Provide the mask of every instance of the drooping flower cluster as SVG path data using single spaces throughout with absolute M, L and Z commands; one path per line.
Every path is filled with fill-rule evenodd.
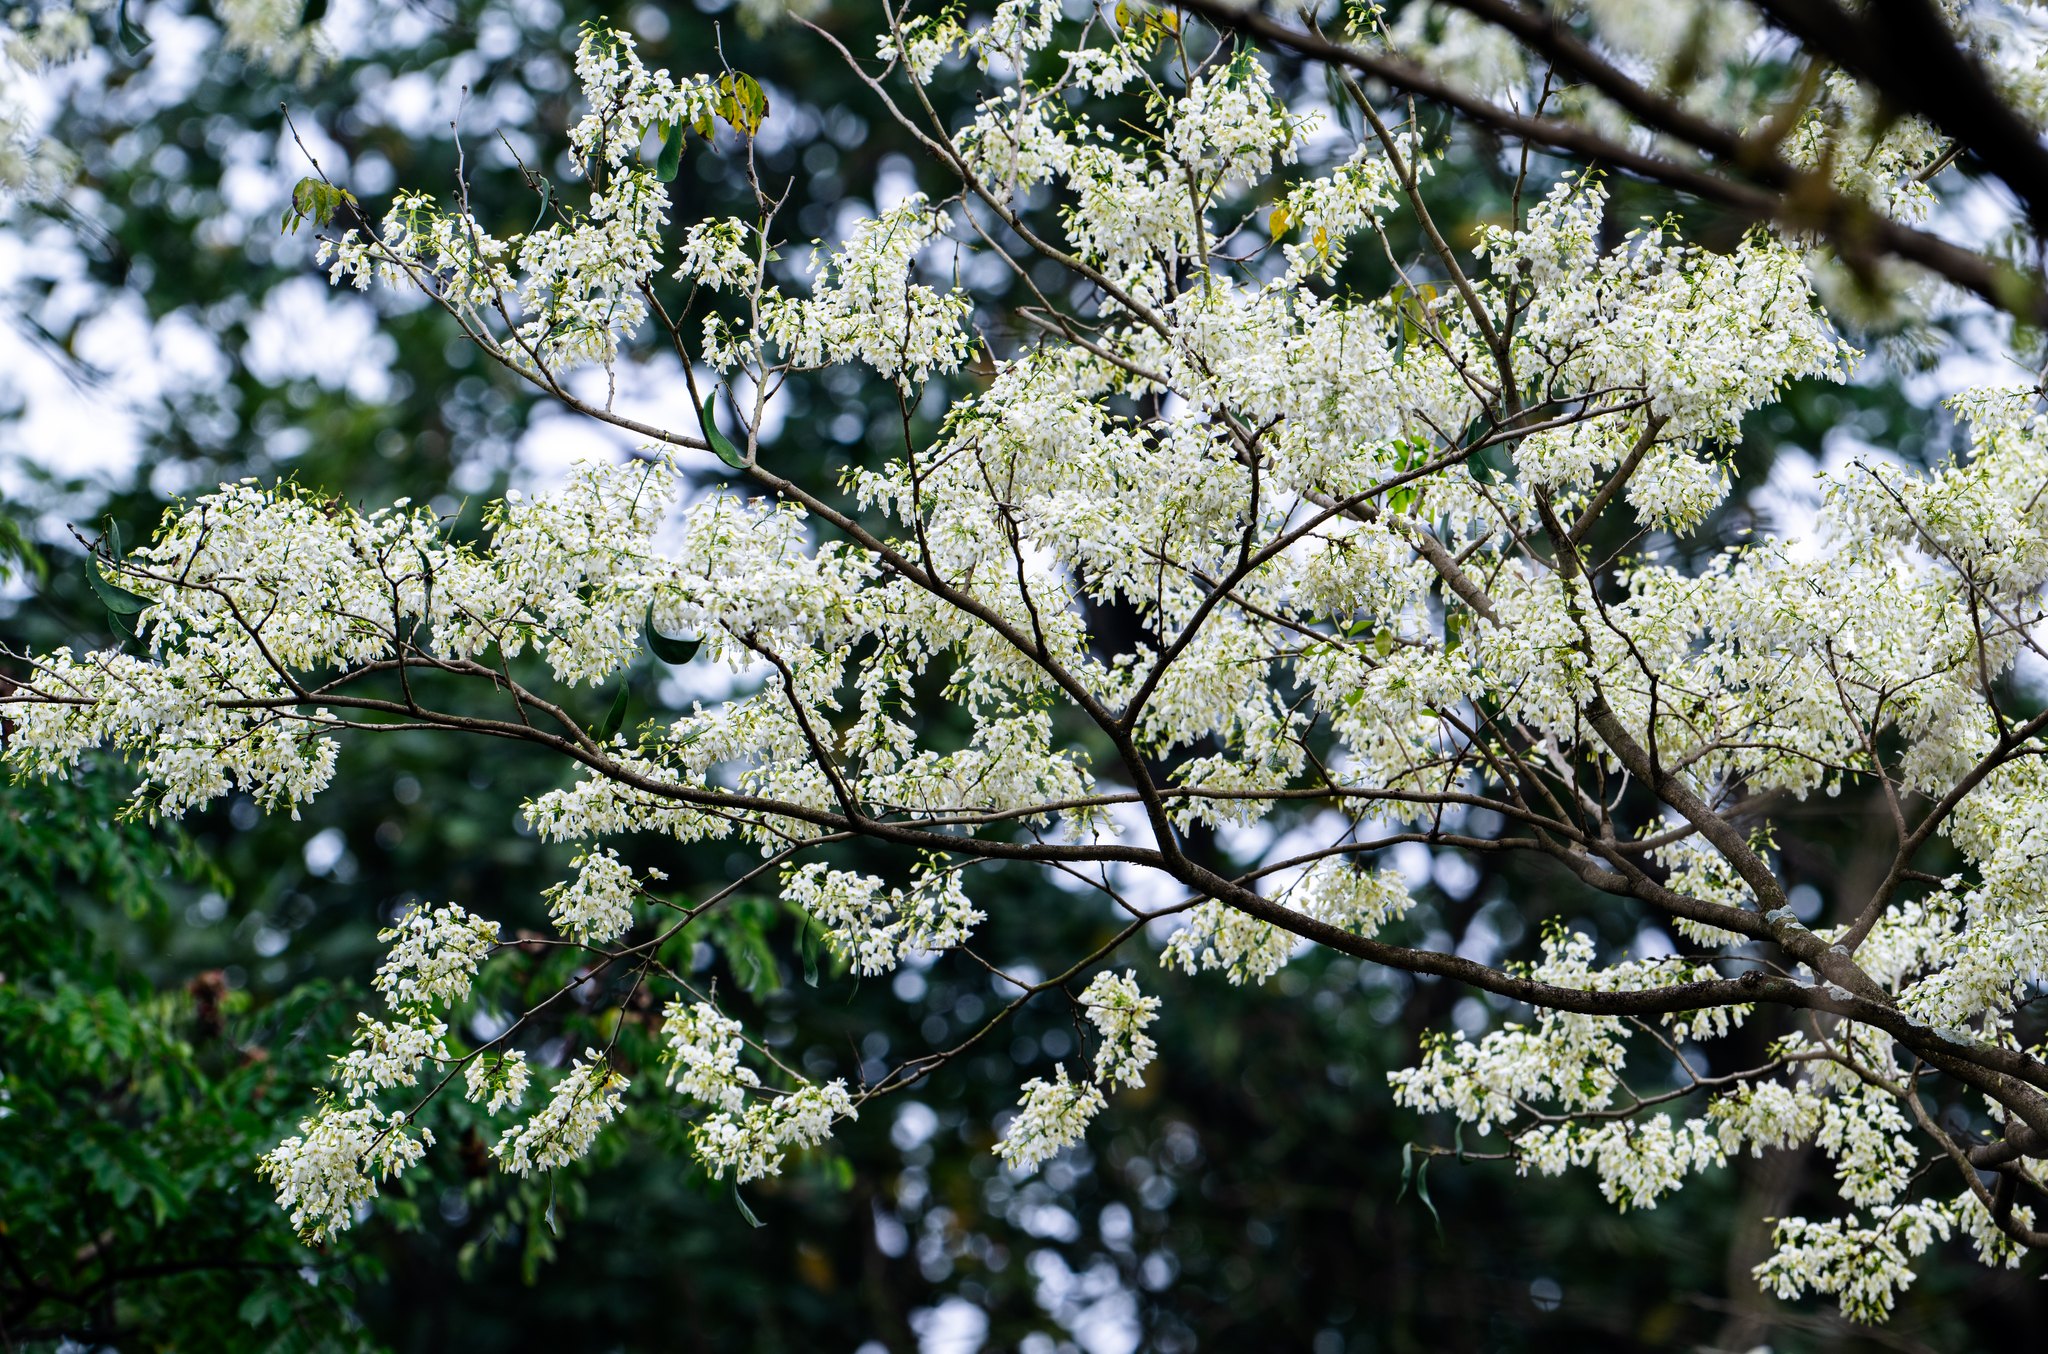
M 602 1127 L 619 1115 L 630 1081 L 615 1070 L 604 1056 L 593 1048 L 574 1061 L 568 1073 L 552 1086 L 549 1099 L 529 1120 L 504 1134 L 492 1147 L 492 1154 L 508 1172 L 521 1175 L 555 1170 L 586 1155 Z
M 739 1022 L 724 1016 L 705 1001 L 686 1006 L 672 1001 L 664 1011 L 665 1055 L 671 1066 L 667 1084 L 684 1094 L 723 1111 L 734 1111 L 742 1106 L 746 1089 L 760 1086 L 757 1074 L 740 1064 L 742 1042 Z
M 1154 1059 L 1157 1045 L 1144 1029 L 1158 1018 L 1159 998 L 1141 994 L 1132 969 L 1119 976 L 1109 970 L 1098 974 L 1077 1000 L 1081 1011 L 1102 1037 L 1094 1058 L 1092 1081 L 1080 1083 L 1070 1081 L 1064 1062 L 1056 1066 L 1052 1082 L 1037 1077 L 1025 1082 L 1019 1107 L 993 1150 L 1013 1169 L 1029 1170 L 1081 1139 L 1089 1122 L 1107 1104 L 1102 1090 L 1144 1085 L 1143 1071 Z
M 880 878 L 808 864 L 791 871 L 783 880 L 783 896 L 824 925 L 827 944 L 859 974 L 870 975 L 892 970 L 906 954 L 931 954 L 964 944 L 985 916 L 967 900 L 960 870 L 930 859 L 908 888 L 888 888 Z
M 467 999 L 479 966 L 498 944 L 498 924 L 451 903 L 435 908 L 415 907 L 393 926 L 378 933 L 378 940 L 392 947 L 372 983 L 394 1011 L 457 1006 Z
M 692 1139 L 699 1159 L 717 1180 L 731 1170 L 737 1185 L 780 1173 L 783 1157 L 790 1151 L 815 1147 L 827 1139 L 836 1120 L 858 1118 L 856 1104 L 842 1079 L 820 1085 L 806 1082 L 793 1091 L 767 1098 L 758 1075 L 740 1062 L 743 1042 L 740 1024 L 701 1000 L 691 1005 L 672 1001 L 664 1012 L 664 1060 L 670 1064 L 669 1085 L 715 1111 L 693 1126 Z
M 484 1104 L 486 1114 L 496 1115 L 503 1108 L 517 1108 L 522 1105 L 530 1082 L 530 1071 L 525 1054 L 517 1049 L 498 1056 L 474 1058 L 465 1068 L 465 1097 L 472 1102 Z
M 1065 1065 L 1060 1063 L 1051 1082 L 1036 1077 L 1025 1083 L 1017 1112 L 995 1150 L 1011 1168 L 1027 1171 L 1082 1139 L 1092 1118 L 1105 1106 L 1103 1094 L 1094 1082 L 1070 1082 Z
M 394 1014 L 390 1022 L 360 1014 L 351 1050 L 335 1061 L 334 1080 L 341 1090 L 264 1159 L 261 1173 L 273 1183 L 297 1230 L 315 1242 L 351 1226 L 357 1206 L 376 1193 L 377 1184 L 417 1162 L 434 1136 L 407 1111 L 380 1109 L 380 1093 L 416 1086 L 427 1063 L 449 1062 L 448 1025 L 437 1012 L 466 1004 L 478 967 L 498 945 L 498 925 L 449 903 L 438 907 L 415 907 L 378 936 L 392 948 L 372 982 Z M 491 1094 L 490 1112 L 519 1101 L 528 1078 L 523 1055 L 514 1052 L 482 1080 L 483 1063 L 473 1061 L 466 1070 L 472 1100 Z
M 605 944 L 624 934 L 633 924 L 632 908 L 641 887 L 632 870 L 610 849 L 588 851 L 571 862 L 578 872 L 574 880 L 552 886 L 546 892 L 550 919 L 557 929 L 582 944 Z M 659 870 L 649 872 L 650 879 L 666 878 Z
M 382 1113 L 373 1106 L 365 1105 L 321 1113 L 302 1121 L 299 1134 L 286 1138 L 257 1164 L 258 1174 L 276 1188 L 279 1207 L 287 1211 L 292 1225 L 309 1243 L 316 1244 L 351 1226 L 358 1207 L 378 1194 L 378 1183 L 417 1163 L 433 1140 L 431 1130 L 414 1126 L 404 1112 Z
M 1188 972 L 1222 969 L 1231 983 L 1263 982 L 1289 962 L 1299 938 L 1281 928 L 1215 901 L 1199 905 L 1164 947 L 1164 960 Z M 1283 901 L 1306 917 L 1368 938 L 1377 934 L 1382 927 L 1406 914 L 1413 902 L 1408 887 L 1397 871 L 1362 872 L 1334 861 L 1317 862 L 1288 892 Z
M 1159 998 L 1142 995 L 1137 987 L 1135 971 L 1128 970 L 1121 976 L 1106 971 L 1096 976 L 1079 1000 L 1103 1039 L 1095 1054 L 1095 1076 L 1098 1083 L 1110 1085 L 1143 1086 L 1143 1069 L 1155 1058 L 1156 1045 L 1143 1029 L 1157 1019 Z

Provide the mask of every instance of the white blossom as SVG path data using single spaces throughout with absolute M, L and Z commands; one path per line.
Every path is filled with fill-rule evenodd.
M 383 1113 L 371 1105 L 346 1108 L 326 1107 L 300 1123 L 299 1133 L 283 1140 L 258 1163 L 258 1174 L 276 1188 L 278 1206 L 288 1213 L 293 1226 L 309 1244 L 317 1244 L 354 1225 L 356 1208 L 378 1194 L 378 1182 L 392 1178 L 419 1160 L 434 1138 L 428 1129 L 414 1126 L 404 1112 Z
M 504 1108 L 517 1108 L 522 1105 L 530 1079 L 530 1071 L 525 1054 L 516 1049 L 497 1056 L 476 1055 L 464 1069 L 466 1100 L 484 1105 L 486 1114 L 495 1114 Z
M 1104 1106 L 1103 1094 L 1092 1082 L 1074 1083 L 1068 1079 L 1065 1064 L 1059 1064 L 1052 1082 L 1036 1078 L 1025 1082 L 1019 1108 L 994 1150 L 1008 1166 L 1020 1170 L 1031 1170 L 1050 1157 L 1081 1139 L 1090 1121 Z
M 1143 1070 L 1153 1060 L 1156 1050 L 1155 1042 L 1143 1029 L 1157 1019 L 1159 998 L 1141 995 L 1132 969 L 1119 976 L 1106 970 L 1095 977 L 1079 999 L 1088 1019 L 1097 1028 L 1102 1040 L 1095 1053 L 1095 1079 L 1098 1084 L 1143 1086 Z
M 832 1126 L 840 1118 L 858 1118 L 856 1108 L 843 1080 L 837 1080 L 821 1085 L 807 1084 L 793 1092 L 747 1105 L 743 1110 L 728 1107 L 692 1126 L 693 1148 L 714 1179 L 723 1179 L 729 1169 L 738 1185 L 779 1173 L 786 1152 L 817 1146 L 829 1138 Z
M 668 1084 L 686 1095 L 730 1114 L 742 1106 L 746 1090 L 760 1086 L 758 1075 L 740 1063 L 743 1044 L 739 1022 L 723 1015 L 708 1003 L 700 1001 L 687 1006 L 680 1002 L 671 1002 L 664 1008 L 664 1060 L 670 1064 Z
M 441 1021 L 430 1018 L 420 1025 L 403 1021 L 385 1023 L 364 1015 L 360 1017 L 352 1051 L 336 1061 L 335 1079 L 340 1082 L 347 1098 L 352 1101 L 368 1101 L 380 1091 L 415 1084 L 427 1059 L 442 1060 L 449 1056 L 444 1040 L 447 1028 Z
M 378 939 L 392 947 L 372 982 L 394 1011 L 406 1011 L 438 1005 L 454 1007 L 467 999 L 478 966 L 498 945 L 498 924 L 451 903 L 431 908 L 416 906 L 391 927 L 379 932 Z
M 633 925 L 633 905 L 642 890 L 638 877 L 608 848 L 586 851 L 571 862 L 577 874 L 573 880 L 551 886 L 546 892 L 550 920 L 559 930 L 581 944 L 602 945 L 623 936 Z M 648 877 L 657 880 L 667 877 L 659 870 L 648 870 Z
M 586 1155 L 603 1126 L 618 1116 L 629 1082 L 593 1047 L 551 1088 L 548 1102 L 523 1123 L 506 1132 L 492 1147 L 492 1154 L 508 1172 L 521 1175 L 555 1170 Z

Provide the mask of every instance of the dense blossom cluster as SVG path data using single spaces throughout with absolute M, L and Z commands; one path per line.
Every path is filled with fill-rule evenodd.
M 669 1085 L 714 1111 L 692 1128 L 696 1153 L 715 1179 L 732 1170 L 737 1185 L 779 1173 L 787 1151 L 815 1146 L 828 1138 L 835 1120 L 858 1117 L 857 1107 L 843 1079 L 821 1085 L 805 1082 L 792 1092 L 746 1102 L 750 1092 L 765 1096 L 758 1074 L 741 1063 L 743 1039 L 739 1023 L 723 1015 L 705 1001 L 688 1005 L 672 1001 L 664 1012 L 665 1059 L 670 1065 Z
M 417 1162 L 434 1140 L 430 1129 L 413 1127 L 404 1112 L 381 1113 L 374 1106 L 364 1105 L 346 1109 L 328 1109 L 301 1122 L 299 1135 L 288 1137 L 258 1163 L 257 1172 L 275 1187 L 280 1207 L 287 1211 L 293 1224 L 309 1242 L 316 1243 L 352 1226 L 358 1208 L 378 1193 L 378 1184 Z
M 547 382 L 566 365 L 622 361 L 661 279 L 717 304 L 666 323 L 733 387 L 772 393 L 793 371 L 856 363 L 904 393 L 902 454 L 844 466 L 838 485 L 795 485 L 707 426 L 668 430 L 665 449 L 493 505 L 476 541 L 409 503 L 368 514 L 300 487 L 235 484 L 192 500 L 114 572 L 142 600 L 138 646 L 39 657 L 7 753 L 18 770 L 48 775 L 109 744 L 136 762 L 139 811 L 181 813 L 236 790 L 283 809 L 320 793 L 352 725 L 403 722 L 525 740 L 576 769 L 526 808 L 541 837 L 577 846 L 573 876 L 544 892 L 558 943 L 588 955 L 581 981 L 671 982 L 658 1039 L 706 1170 L 752 1182 L 951 1052 L 858 1083 L 800 1074 L 657 957 L 717 896 L 628 947 L 648 878 L 605 843 L 639 834 L 758 847 L 788 904 L 853 976 L 935 961 L 977 942 L 969 866 L 1035 865 L 1094 883 L 1127 914 L 1114 939 L 1045 980 L 1007 979 L 1029 1000 L 1067 998 L 1096 1033 L 1091 1079 L 1032 1077 L 995 1151 L 1024 1170 L 1079 1140 L 1113 1088 L 1143 1084 L 1159 1002 L 1101 963 L 1149 929 L 1171 966 L 1263 983 L 1308 940 L 1532 1006 L 1477 1035 L 1435 1036 L 1391 1083 L 1399 1102 L 1467 1124 L 1526 1173 L 1587 1169 L 1616 1206 L 1646 1208 L 1736 1153 L 1814 1145 L 1834 1164 L 1840 1213 L 1780 1220 L 1764 1283 L 1836 1294 L 1853 1315 L 1880 1315 L 1935 1239 L 1968 1234 L 1987 1263 L 2011 1263 L 2031 1241 L 2048 1070 L 2017 1022 L 2048 964 L 2044 723 L 2006 709 L 2006 678 L 2037 643 L 2048 564 L 2048 424 L 2030 391 L 1978 390 L 1959 399 L 1969 445 L 1932 475 L 1857 462 L 1827 476 L 1815 553 L 1768 536 L 1723 549 L 1699 531 L 1724 505 L 1744 420 L 1798 380 L 1842 380 L 1857 358 L 1817 305 L 1803 243 L 1762 227 L 1714 251 L 1657 222 L 1616 233 L 1597 175 L 1535 185 L 1461 254 L 1427 220 L 1428 155 L 1416 129 L 1385 127 L 1352 144 L 1283 102 L 1255 52 L 1163 36 L 1157 14 L 1105 15 L 1066 51 L 1050 0 L 1004 0 L 987 23 L 912 16 L 876 50 L 911 87 L 971 60 L 991 85 L 967 125 L 927 130 L 961 191 L 887 205 L 802 268 L 781 266 L 772 213 L 670 226 L 666 182 L 639 152 L 721 108 L 718 82 L 645 69 L 625 34 L 590 33 L 579 52 L 588 205 L 501 240 L 418 194 L 400 196 L 379 232 L 334 243 L 335 278 L 425 287 L 504 363 Z M 509 1035 L 467 1052 L 448 1033 L 498 929 L 456 906 L 410 913 L 377 980 L 395 1020 L 365 1019 L 331 1100 L 263 1163 L 297 1226 L 327 1236 L 429 1139 L 379 1099 L 444 1066 L 491 1115 L 523 1104 L 530 1071 Z M 1640 917 L 1632 953 L 1609 953 L 1585 927 L 1544 924 L 1535 962 L 1494 966 L 1434 944 L 1390 847 L 1534 852 L 1585 902 Z M 1882 794 L 1898 813 L 1898 866 L 1876 892 L 1810 928 L 1791 904 L 1778 860 L 1779 806 L 1844 790 Z M 654 631 L 693 636 L 735 694 L 632 727 L 587 730 L 549 692 L 617 679 Z M 629 1091 L 607 1050 L 588 1049 L 491 1151 L 509 1172 L 553 1171 L 584 1155 Z M 1018 249 L 1065 270 L 1075 287 L 1028 311 L 1037 339 L 984 321 L 957 260 Z M 1902 121 L 1862 163 L 1872 201 L 1911 213 L 1934 143 Z M 1521 75 L 1457 12 L 1432 29 L 1433 59 L 1513 84 Z M 475 710 L 435 715 L 388 686 L 412 668 L 475 679 Z M 1726 1035 L 1764 1010 L 1802 1014 L 1760 1067 L 1726 1070 Z M 1281 848 L 1229 878 L 1185 848 L 1185 833 L 1219 828 Z M 907 411 L 973 354 L 987 359 L 925 438 Z M 918 853 L 907 871 L 868 872 L 834 851 L 862 836 Z M 1968 1133 L 1927 1116 L 1925 1069 L 1954 1077 Z M 759 492 L 688 489 L 704 444 Z M 1393 259 L 1401 280 L 1371 296 L 1350 285 L 1368 245 Z M 1436 242 L 1417 259 L 1395 257 L 1388 221 L 1406 213 Z M 1964 1167 L 1961 1197 L 1915 1193 L 1941 1155 Z M 1669 37 L 1603 0 L 1591 6 L 1656 54 Z M 1143 129 L 1080 96 L 1141 93 Z M 1409 7 L 1384 42 L 1423 42 L 1427 6 Z M 1936 840 L 1961 862 L 1939 881 L 1913 863 Z M 1118 885 L 1136 874 L 1180 900 L 1146 907 Z M 1704 25 L 1697 40 L 1738 51 L 1746 26 Z M 1995 1187 L 1969 1165 L 2005 1141 Z
M 526 1121 L 506 1133 L 491 1147 L 492 1154 L 508 1172 L 520 1175 L 555 1170 L 586 1155 L 603 1126 L 619 1115 L 630 1081 L 616 1071 L 598 1050 L 591 1048 L 551 1088 L 548 1102 Z
M 1143 1069 L 1155 1058 L 1156 1042 L 1143 1030 L 1157 1018 L 1159 998 L 1141 995 L 1133 969 L 1120 976 L 1108 971 L 1099 973 L 1079 999 L 1089 1019 L 1102 1038 L 1095 1055 L 1096 1081 L 1111 1085 L 1143 1086 Z
M 1065 1064 L 1059 1064 L 1051 1081 L 1035 1077 L 1024 1084 L 1019 1111 L 1013 1116 L 996 1150 L 1008 1166 L 1027 1171 L 1082 1139 L 1092 1118 L 1104 1108 L 1105 1099 L 1097 1084 L 1070 1081 Z

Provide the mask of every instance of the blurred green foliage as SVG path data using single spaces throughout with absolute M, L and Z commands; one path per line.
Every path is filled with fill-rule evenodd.
M 324 1047 L 340 1033 L 345 1008 L 330 985 L 312 982 L 266 1003 L 230 986 L 221 972 L 166 961 L 179 947 L 178 895 L 197 888 L 218 899 L 230 884 L 183 835 L 114 820 L 116 781 L 96 774 L 73 786 L 17 785 L 0 789 L 0 1023 L 7 1035 L 0 1076 L 0 1328 L 10 1347 L 60 1340 L 128 1349 L 230 1348 L 255 1340 L 308 1349 L 374 1348 L 356 1316 L 352 1286 L 377 1274 L 370 1254 L 308 1255 L 247 1170 L 324 1067 Z

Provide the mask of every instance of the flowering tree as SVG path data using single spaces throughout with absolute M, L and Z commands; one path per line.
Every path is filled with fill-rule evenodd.
M 541 220 L 510 234 L 426 193 L 402 193 L 374 228 L 342 185 L 309 179 L 294 208 L 337 226 L 321 248 L 334 280 L 428 296 L 490 357 L 570 408 L 646 440 L 645 454 L 491 506 L 479 540 L 406 501 L 368 513 L 303 485 L 239 482 L 192 500 L 136 551 L 99 541 L 93 581 L 135 642 L 26 657 L 6 755 L 23 774 L 59 774 L 103 744 L 134 761 L 137 814 L 181 814 L 235 789 L 290 811 L 331 782 L 345 741 L 405 729 L 518 742 L 568 778 L 525 807 L 532 829 L 579 852 L 545 898 L 556 936 L 515 943 L 471 903 L 418 908 L 384 931 L 383 1013 L 364 1016 L 326 1097 L 259 1166 L 308 1240 L 324 1240 L 432 1146 L 430 1102 L 458 1093 L 503 1122 L 490 1154 L 519 1175 L 571 1164 L 631 1102 L 681 1096 L 705 1167 L 742 1183 L 775 1173 L 873 1101 L 936 1074 L 1024 1002 L 1069 1002 L 1094 1041 L 1085 1059 L 1025 1084 L 996 1152 L 1026 1170 L 1079 1139 L 1116 1090 L 1143 1082 L 1161 1012 L 1126 953 L 1154 940 L 1163 963 L 1263 983 L 1306 941 L 1533 1009 L 1532 1018 L 1429 1040 L 1392 1094 L 1457 1126 L 1455 1151 L 1549 1174 L 1582 1167 L 1619 1208 L 1646 1207 L 1736 1152 L 1815 1144 L 1835 1162 L 1839 1212 L 1779 1220 L 1766 1285 L 1837 1294 L 1851 1316 L 1880 1317 L 1933 1240 L 1966 1233 L 1986 1264 L 2013 1264 L 2043 1239 L 2029 1198 L 2048 1185 L 2048 1068 L 2025 1010 L 2048 959 L 2035 840 L 2048 811 L 2044 728 L 2014 672 L 2034 658 L 2048 555 L 2048 426 L 2027 390 L 1960 395 L 1970 448 L 1931 476 L 1857 463 L 1830 478 L 1813 530 L 1717 551 L 1696 534 L 1724 500 L 1742 420 L 1798 379 L 1843 380 L 1857 358 L 1815 301 L 1813 238 L 1762 225 L 1716 253 L 1655 222 L 1612 240 L 1601 178 L 1515 165 L 1513 211 L 1461 249 L 1429 215 L 1432 144 L 1421 123 L 1332 67 L 1361 137 L 1279 102 L 1258 54 L 1174 11 L 1123 6 L 1069 26 L 1046 0 L 1005 0 L 987 21 L 901 16 L 872 53 L 840 50 L 958 187 L 889 204 L 800 269 L 765 182 L 753 218 L 670 222 L 670 184 L 685 152 L 747 155 L 768 101 L 743 73 L 648 70 L 623 32 L 584 35 L 574 201 L 532 169 Z M 1015 1001 L 965 1041 L 850 1080 L 831 1051 L 750 1034 L 679 951 L 744 890 L 772 884 L 854 978 L 938 955 L 977 965 L 976 871 L 1008 864 L 1099 895 L 1118 922 L 1100 945 L 1005 974 Z M 1429 943 L 1384 852 L 1405 844 L 1552 861 L 1560 899 L 1634 916 L 1642 943 L 1619 956 L 1554 920 L 1525 959 L 1489 963 Z M 1855 79 L 1815 76 L 1778 135 L 1837 191 L 1889 221 L 1925 213 L 1949 140 L 1912 117 L 1873 125 Z M 763 434 L 791 377 L 837 366 L 898 393 L 902 454 L 815 484 L 780 474 Z M 1795 907 L 1779 855 L 1811 799 L 1873 792 L 1889 810 L 1888 870 L 1825 927 Z M 603 1043 L 544 1070 L 521 1035 L 560 1000 L 659 992 L 664 1072 L 650 1078 Z M 723 676 L 728 696 L 671 718 L 579 717 L 573 690 L 618 682 L 640 652 Z M 650 335 L 682 358 L 692 410 L 672 427 L 627 418 L 575 371 L 617 372 Z M 630 857 L 640 836 L 746 843 L 761 862 L 706 897 L 681 898 Z M 583 957 L 567 983 L 490 1028 L 469 1019 L 478 970 L 565 948 Z M 935 115 L 925 86 L 971 62 L 989 89 L 963 127 Z M 1360 14 L 1359 42 L 1449 60 L 1459 44 Z M 1222 866 L 1201 839 L 1268 823 L 1282 829 L 1254 869 Z M 1751 1019 L 1774 1022 L 1760 1062 L 1717 1065 L 1713 1047 Z M 1398 283 L 1357 296 L 1346 268 L 1378 250 Z M 1770 81 L 1737 73 L 1709 96 L 1769 108 Z M 1015 276 L 1035 300 L 997 313 L 983 295 Z M 943 739 L 938 704 L 963 714 L 967 736 Z M 1732 18 L 1711 40 L 1739 51 L 1750 31 Z

